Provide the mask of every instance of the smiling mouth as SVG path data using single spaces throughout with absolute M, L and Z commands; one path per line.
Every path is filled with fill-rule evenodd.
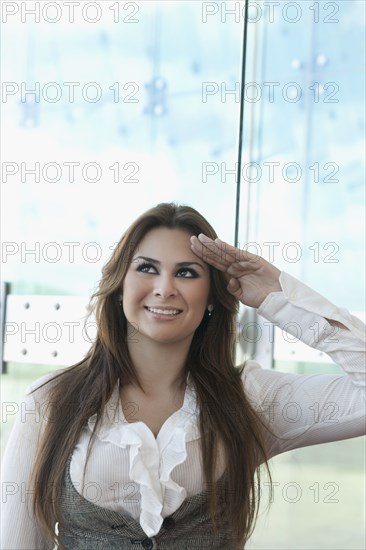
M 169 309 L 152 308 L 152 307 L 145 306 L 145 310 L 146 309 L 151 312 L 156 314 L 170 316 L 175 316 L 182 312 L 182 310 L 176 309 L 175 308 Z

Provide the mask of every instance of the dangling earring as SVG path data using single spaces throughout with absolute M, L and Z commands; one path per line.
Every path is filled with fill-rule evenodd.
M 118 299 L 119 305 L 122 306 L 122 298 L 123 298 L 122 294 L 119 294 Z
M 209 304 L 207 308 L 209 317 L 211 317 L 213 309 L 214 309 L 214 306 L 211 304 Z

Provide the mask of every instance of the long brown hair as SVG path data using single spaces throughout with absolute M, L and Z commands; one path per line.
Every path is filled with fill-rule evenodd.
M 97 325 L 97 335 L 87 355 L 83 360 L 64 370 L 48 382 L 48 398 L 51 403 L 57 403 L 57 420 L 45 424 L 34 465 L 32 479 L 34 490 L 33 510 L 42 528 L 57 543 L 54 527 L 56 522 L 62 523 L 58 496 L 60 492 L 65 466 L 76 445 L 82 429 L 90 416 L 97 414 L 97 421 L 88 447 L 87 462 L 104 409 L 117 382 L 121 385 L 135 383 L 142 389 L 128 351 L 128 324 L 118 299 L 122 285 L 136 248 L 148 231 L 157 227 L 181 229 L 195 236 L 201 232 L 214 239 L 218 236 L 212 227 L 199 212 L 189 206 L 172 203 L 161 203 L 144 213 L 126 230 L 103 270 L 97 291 L 90 298 L 90 313 L 94 313 Z M 252 533 L 258 513 L 260 494 L 260 464 L 264 464 L 270 477 L 265 448 L 262 439 L 262 422 L 244 393 L 241 377 L 245 364 L 240 369 L 233 364 L 235 337 L 235 321 L 239 302 L 227 291 L 228 275 L 210 267 L 210 295 L 214 308 L 212 315 L 205 314 L 193 337 L 186 363 L 195 386 L 200 413 L 199 418 L 204 479 L 208 488 L 209 508 L 214 531 L 218 529 L 218 497 L 215 484 L 215 473 L 219 438 L 223 444 L 225 460 L 225 480 L 223 498 L 226 505 L 225 512 L 238 545 L 243 545 Z

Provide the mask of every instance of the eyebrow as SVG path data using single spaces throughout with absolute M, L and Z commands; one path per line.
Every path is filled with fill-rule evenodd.
M 204 271 L 205 269 L 204 267 L 201 263 L 192 261 L 182 261 L 184 262 L 180 262 L 176 263 L 176 266 L 181 267 L 187 267 L 191 265 L 196 265 L 200 266 Z M 154 263 L 161 266 L 161 262 L 155 259 L 143 256 L 138 256 L 133 259 L 133 261 L 135 260 L 142 259 L 149 262 Z

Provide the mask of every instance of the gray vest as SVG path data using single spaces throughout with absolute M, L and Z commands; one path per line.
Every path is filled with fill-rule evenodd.
M 207 491 L 188 497 L 172 515 L 165 518 L 158 534 L 152 537 L 146 535 L 138 522 L 130 515 L 126 515 L 100 507 L 86 499 L 78 493 L 73 485 L 70 475 L 70 459 L 65 469 L 65 473 L 62 487 L 60 504 L 63 517 L 63 525 L 59 525 L 59 537 L 67 550 L 201 550 L 205 549 L 216 550 L 239 550 L 243 547 L 235 544 L 229 528 L 220 529 L 217 534 L 213 531 L 208 508 L 208 495 Z M 223 514 L 225 506 L 220 496 L 222 477 L 216 483 L 220 505 L 220 525 L 226 525 Z

